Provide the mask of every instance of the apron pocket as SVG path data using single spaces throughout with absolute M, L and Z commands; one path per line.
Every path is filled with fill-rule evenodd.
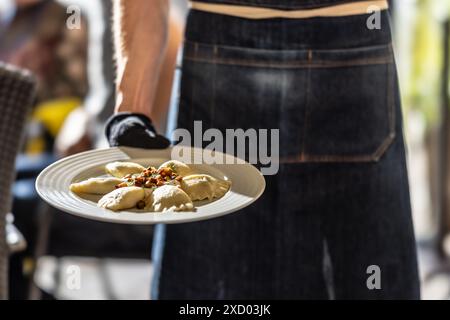
M 395 66 L 391 44 L 379 46 L 331 50 L 269 50 L 204 44 L 185 41 L 184 62 L 180 114 L 191 113 L 180 123 L 187 125 L 194 120 L 206 120 L 205 127 L 229 128 L 280 129 L 280 163 L 312 162 L 371 162 L 379 160 L 395 139 Z
M 304 123 L 300 133 L 303 143 L 299 155 L 286 158 L 283 162 L 370 162 L 379 160 L 391 144 L 395 137 L 395 103 L 394 94 L 395 66 L 391 46 L 339 50 L 319 51 L 310 51 L 310 64 L 306 90 L 307 97 L 304 109 Z

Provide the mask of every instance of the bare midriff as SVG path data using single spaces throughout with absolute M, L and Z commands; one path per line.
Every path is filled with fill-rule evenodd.
M 353 2 L 311 9 L 293 10 L 283 10 L 263 7 L 236 5 L 207 3 L 199 1 L 191 1 L 190 3 L 191 9 L 212 13 L 251 19 L 267 19 L 276 18 L 299 19 L 318 17 L 333 17 L 359 15 L 372 13 L 376 11 L 386 10 L 388 7 L 388 0 L 370 0 L 368 1 L 363 1 Z

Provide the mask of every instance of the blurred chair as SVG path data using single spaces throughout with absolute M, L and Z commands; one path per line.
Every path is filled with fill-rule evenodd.
M 6 216 L 10 209 L 11 203 L 11 187 L 14 180 L 15 170 L 14 171 L 15 159 L 18 153 L 26 117 L 35 95 L 35 83 L 33 77 L 27 72 L 2 63 L 0 63 L 0 110 L 1 114 L 0 121 L 0 299 L 8 299 L 8 258 L 10 251 L 7 240 Z M 9 227 L 9 232 L 17 232 Z
M 27 244 L 26 240 L 23 235 L 17 228 L 14 224 L 14 217 L 12 213 L 8 213 L 6 216 L 6 240 L 10 254 L 13 254 L 25 250 L 27 246 Z

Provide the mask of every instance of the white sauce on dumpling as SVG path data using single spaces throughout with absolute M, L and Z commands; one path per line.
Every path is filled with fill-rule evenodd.
M 111 162 L 113 163 L 108 163 L 105 167 L 106 172 L 114 176 L 115 177 L 122 178 L 127 175 L 130 174 L 135 174 L 140 173 L 145 170 L 145 169 L 146 168 L 139 164 L 131 162 Z
M 91 178 L 87 180 L 71 184 L 70 189 L 72 192 L 79 193 L 97 194 L 101 195 L 106 194 L 114 190 L 116 185 L 120 184 L 124 180 L 114 177 L 98 177 L 96 178 Z
M 194 209 L 194 206 L 191 199 L 189 197 L 183 190 L 178 187 L 170 185 L 165 185 L 155 189 L 152 194 L 152 204 L 153 210 L 158 212 L 171 211 L 190 211 Z
M 121 210 L 133 208 L 136 206 L 139 201 L 144 200 L 145 196 L 145 192 L 143 188 L 137 187 L 122 187 L 124 188 L 119 188 L 107 194 L 100 199 L 97 206 L 101 207 L 116 211 Z

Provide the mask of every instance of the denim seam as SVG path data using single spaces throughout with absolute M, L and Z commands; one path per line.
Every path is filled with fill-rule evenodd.
M 311 68 L 322 68 L 345 67 L 360 66 L 384 64 L 393 62 L 392 57 L 365 59 L 360 59 L 348 60 L 340 62 L 334 62 L 322 60 L 316 60 L 311 63 L 303 61 L 299 61 L 295 63 L 262 63 L 255 60 L 244 60 L 230 59 L 216 58 L 210 59 L 186 56 L 184 58 L 189 61 L 207 63 L 214 64 L 233 65 L 237 66 L 260 67 L 279 69 Z
M 191 85 L 190 96 L 188 97 L 190 102 L 189 109 L 190 107 L 190 122 L 193 123 L 195 119 L 194 118 L 194 107 L 193 100 L 194 102 L 194 97 L 195 81 L 191 81 Z M 195 43 L 194 48 L 194 57 L 197 57 L 198 49 L 198 43 Z M 182 64 L 185 65 L 185 63 Z
M 306 48 L 290 49 L 273 49 L 261 48 L 247 47 L 235 45 L 212 44 L 184 39 L 184 47 L 191 46 L 197 51 L 199 47 L 203 47 L 211 51 L 215 49 L 218 50 L 224 49 L 225 50 L 250 51 L 257 52 L 278 53 L 281 51 L 286 53 L 293 52 L 291 53 L 301 52 L 308 53 L 310 50 L 314 52 L 321 53 L 329 52 L 330 53 L 355 53 L 363 51 L 384 50 L 388 50 L 388 54 L 393 53 L 392 42 L 384 44 L 370 45 L 354 47 L 345 48 L 323 49 Z
M 216 92 L 217 80 L 216 82 L 217 67 L 215 64 L 213 67 L 213 73 L 211 81 L 212 81 L 212 93 L 210 99 L 211 97 L 210 110 L 210 127 L 212 128 L 214 127 L 215 117 L 215 108 L 216 96 Z M 214 47 L 213 53 L 215 58 L 218 52 L 218 51 L 217 47 Z
M 311 67 L 308 67 L 307 74 L 306 85 L 306 89 L 305 93 L 306 95 L 306 99 L 304 115 L 304 120 L 303 135 L 301 141 L 302 141 L 300 159 L 304 159 L 305 157 L 305 152 L 306 140 L 308 124 L 309 112 L 310 83 L 311 77 Z M 308 61 L 312 60 L 313 55 L 311 50 L 309 50 L 308 53 Z

